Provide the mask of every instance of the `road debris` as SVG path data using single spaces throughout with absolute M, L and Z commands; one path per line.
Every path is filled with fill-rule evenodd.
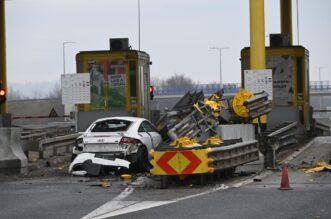
M 132 175 L 128 174 L 122 174 L 121 177 L 122 180 L 127 183 L 131 183 L 132 179 Z
M 331 171 L 331 164 L 325 163 L 327 162 L 321 161 L 323 162 L 319 162 L 312 166 L 312 167 L 309 168 L 305 168 L 302 170 L 306 173 L 313 173 L 317 172 L 326 171 L 328 170 Z
M 113 159 L 109 158 L 109 159 L 106 158 L 96 157 L 96 154 L 90 153 L 82 153 L 77 156 L 70 165 L 69 168 L 69 173 L 74 175 L 77 176 L 87 176 L 85 175 L 93 176 L 105 175 L 112 171 L 116 171 L 127 170 L 129 169 L 130 162 L 127 161 L 122 159 L 117 158 Z M 81 171 L 83 171 L 87 172 L 85 174 Z

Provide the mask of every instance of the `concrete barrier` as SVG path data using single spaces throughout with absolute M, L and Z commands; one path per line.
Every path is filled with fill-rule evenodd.
M 26 172 L 28 164 L 27 163 L 27 159 L 22 149 L 20 140 L 21 130 L 20 128 L 15 128 L 11 127 L 9 128 L 5 128 L 1 127 L 0 130 L 0 173 L 13 173 L 13 174 Z

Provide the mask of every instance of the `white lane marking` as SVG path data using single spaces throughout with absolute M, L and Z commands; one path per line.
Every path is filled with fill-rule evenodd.
M 133 189 L 129 187 L 125 190 L 119 195 L 111 201 L 108 202 L 87 215 L 81 219 L 100 219 L 130 213 L 141 210 L 144 210 L 176 202 L 185 200 L 204 195 L 209 194 L 216 191 L 229 189 L 229 187 L 221 183 L 218 187 L 210 189 L 204 192 L 175 199 L 167 201 L 129 201 L 120 201 L 132 193 Z
M 221 190 L 225 190 L 229 188 L 230 187 L 223 184 L 219 185 L 218 187 L 207 190 L 207 191 L 196 194 L 183 197 L 174 199 L 172 200 L 176 202 L 185 200 L 197 197 L 204 195 L 211 194 L 209 193 L 215 192 Z
M 131 185 L 129 186 L 124 190 L 116 197 L 112 200 L 114 200 L 119 201 L 124 199 L 131 194 L 134 190 L 134 189 Z
M 289 156 L 282 161 L 284 162 L 288 162 L 292 160 L 298 156 L 306 150 L 314 143 L 316 143 L 318 139 L 315 137 L 314 139 L 309 142 L 303 147 Z
M 117 196 L 112 200 L 106 203 L 93 211 L 80 219 L 91 219 L 107 213 L 111 211 L 115 211 L 119 209 L 127 207 L 136 203 L 137 202 L 131 201 L 121 201 L 131 194 L 134 190 L 135 189 L 131 186 L 129 186 L 124 190 Z
M 265 171 L 260 174 L 250 178 L 243 181 L 241 181 L 232 185 L 231 187 L 238 188 L 244 186 L 253 182 L 255 180 L 253 179 L 257 177 L 261 178 L 261 179 L 266 177 L 272 174 L 274 172 L 270 171 Z
M 114 216 L 130 213 L 141 210 L 144 210 L 181 201 L 209 194 L 217 191 L 224 190 L 231 188 L 238 188 L 253 182 L 253 180 L 256 176 L 248 179 L 244 181 L 233 184 L 229 186 L 223 184 L 217 185 L 217 187 L 210 189 L 200 193 L 170 200 L 168 201 L 120 201 L 122 200 L 132 193 L 134 189 L 130 186 L 119 195 L 111 201 L 108 202 L 99 208 L 95 210 L 86 216 L 81 219 L 101 219 Z M 263 178 L 273 173 L 270 171 L 260 173 L 259 177 Z
M 140 201 L 136 201 L 135 203 L 127 207 L 112 211 L 99 216 L 93 217 L 93 219 L 102 219 L 106 218 L 120 215 L 134 212 L 142 210 L 150 209 L 151 208 L 169 204 L 172 203 L 176 202 L 174 201 Z
M 98 218 L 104 215 L 117 210 L 125 208 L 136 203 L 135 201 L 110 201 L 106 203 L 93 211 L 80 219 L 91 219 Z

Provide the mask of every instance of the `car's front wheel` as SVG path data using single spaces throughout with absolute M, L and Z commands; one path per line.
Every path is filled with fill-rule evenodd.
M 141 172 L 149 172 L 151 168 L 151 165 L 148 159 L 148 152 L 146 147 L 140 147 L 137 152 L 137 158 L 135 162 L 133 163 L 131 163 L 130 168 L 131 170 Z

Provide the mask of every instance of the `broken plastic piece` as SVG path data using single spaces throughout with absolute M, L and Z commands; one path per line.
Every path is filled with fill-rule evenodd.
M 331 164 L 329 164 L 323 161 L 324 162 L 319 162 L 314 165 L 313 167 L 309 168 L 305 168 L 304 171 L 305 173 L 309 173 L 320 172 L 326 170 L 331 170 Z
M 121 167 L 129 169 L 130 162 L 129 161 L 117 158 L 113 159 L 115 160 L 110 160 L 103 158 L 99 158 L 95 157 L 95 154 L 91 153 L 84 153 L 77 155 L 77 156 L 70 165 L 69 168 L 69 173 L 73 173 L 71 172 L 75 171 L 75 167 L 80 166 L 84 166 L 83 164 L 90 161 L 90 163 L 95 165 L 95 166 L 99 165 L 102 166 Z

